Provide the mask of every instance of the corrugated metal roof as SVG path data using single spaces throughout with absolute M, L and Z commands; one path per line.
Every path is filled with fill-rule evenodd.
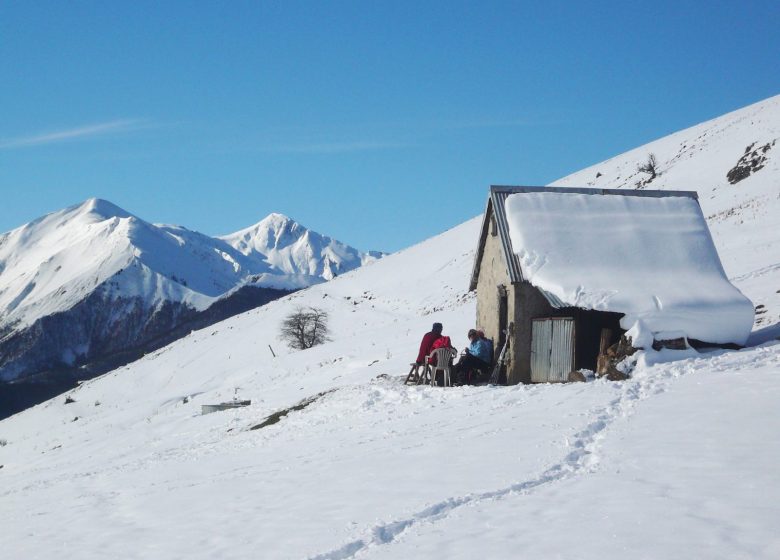
M 494 214 L 497 229 L 510 279 L 513 284 L 523 281 L 522 270 L 519 259 L 512 246 L 508 228 L 508 222 L 505 210 L 505 200 L 510 195 L 518 193 L 547 192 L 570 194 L 608 195 L 630 196 L 656 198 L 669 197 L 687 197 L 698 201 L 698 194 L 694 191 L 635 190 L 555 187 L 525 186 L 491 186 L 484 216 L 470 284 L 470 290 L 476 289 L 479 275 L 479 265 L 490 226 L 490 216 Z M 570 307 L 553 294 L 540 290 L 549 303 L 555 308 Z
M 538 291 L 542 294 L 552 307 L 558 309 L 566 307 L 571 307 L 571 305 L 566 303 L 560 299 L 556 295 L 541 288 L 537 287 Z
M 490 196 L 493 203 L 492 205 L 496 216 L 496 222 L 498 231 L 498 235 L 506 258 L 510 279 L 513 284 L 522 281 L 522 271 L 519 258 L 512 248 L 508 227 L 508 222 L 505 211 L 505 201 L 508 196 L 515 193 L 509 191 L 499 190 L 495 190 L 491 186 L 491 191 Z

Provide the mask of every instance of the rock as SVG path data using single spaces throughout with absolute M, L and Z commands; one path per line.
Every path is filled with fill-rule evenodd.
M 585 378 L 584 374 L 579 371 L 573 371 L 568 374 L 568 381 L 571 382 L 586 382 L 586 378 Z
M 728 181 L 733 185 L 745 179 L 754 173 L 764 168 L 768 160 L 767 153 L 775 144 L 776 140 L 756 148 L 756 142 L 749 145 L 734 167 L 728 171 L 726 176 Z

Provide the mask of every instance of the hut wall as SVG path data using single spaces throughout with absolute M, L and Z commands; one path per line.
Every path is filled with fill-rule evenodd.
M 477 288 L 477 322 L 476 327 L 483 330 L 488 338 L 494 341 L 496 357 L 500 350 L 499 345 L 501 338 L 499 323 L 499 286 L 505 286 L 507 291 L 508 321 L 512 322 L 514 315 L 514 302 L 513 291 L 499 238 L 488 231 L 485 242 L 479 269 Z

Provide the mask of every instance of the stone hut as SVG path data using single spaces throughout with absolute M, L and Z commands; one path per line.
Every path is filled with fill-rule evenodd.
M 724 272 L 695 192 L 541 187 L 491 187 L 482 224 L 470 285 L 477 295 L 477 325 L 494 341 L 497 356 L 509 333 L 504 378 L 508 384 L 569 381 L 572 372 L 597 369 L 598 359 L 630 329 L 636 347 L 662 346 L 666 340 L 682 340 L 685 346 L 744 344 L 753 324 L 753 304 L 730 283 Z

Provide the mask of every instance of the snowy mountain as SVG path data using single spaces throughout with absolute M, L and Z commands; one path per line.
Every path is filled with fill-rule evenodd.
M 382 253 L 374 251 L 363 253 L 338 241 L 307 229 L 282 214 L 273 213 L 255 225 L 240 231 L 220 238 L 246 256 L 259 258 L 285 274 L 312 276 L 330 280 L 341 274 L 382 257 Z
M 332 239 L 312 232 L 288 218 L 274 213 L 253 227 L 220 240 L 177 226 L 153 225 L 104 200 L 93 199 L 46 216 L 0 236 L 0 379 L 11 379 L 85 363 L 131 349 L 142 349 L 145 343 L 166 336 L 179 325 L 198 319 L 206 309 L 243 289 L 244 298 L 250 285 L 258 303 L 325 280 L 380 257 L 378 253 L 365 254 Z
M 642 351 L 629 381 L 443 389 L 402 385 L 422 334 L 437 320 L 459 349 L 475 319 L 474 296 L 467 292 L 480 223 L 479 217 L 418 245 L 194 333 L 125 367 L 85 383 L 73 391 L 0 422 L 0 523 L 8 556 L 57 558 L 77 550 L 81 558 L 405 558 L 719 558 L 775 558 L 779 556 L 780 487 L 776 482 L 779 441 L 780 345 L 777 315 L 769 312 L 744 351 Z M 780 214 L 740 205 L 741 196 L 771 204 L 780 189 L 772 148 L 763 167 L 736 184 L 711 189 L 681 181 L 676 188 L 698 188 L 713 226 L 725 223 L 716 240 L 725 268 L 739 288 L 770 303 L 777 279 L 771 271 L 780 267 L 780 245 L 774 242 Z M 685 159 L 690 178 L 730 167 L 721 151 L 748 112 L 772 130 L 780 123 L 777 97 L 707 123 L 707 142 Z M 333 341 L 304 351 L 287 350 L 277 338 L 279 323 L 292 309 L 310 304 L 329 311 Z M 591 169 L 581 179 L 595 180 L 596 172 L 633 175 L 650 150 L 646 146 Z M 201 406 L 234 399 L 252 399 L 246 408 L 200 416 Z M 682 172 L 681 163 L 670 167 L 660 139 L 654 146 L 662 171 L 650 185 Z M 713 208 L 739 208 L 744 228 L 713 215 Z

